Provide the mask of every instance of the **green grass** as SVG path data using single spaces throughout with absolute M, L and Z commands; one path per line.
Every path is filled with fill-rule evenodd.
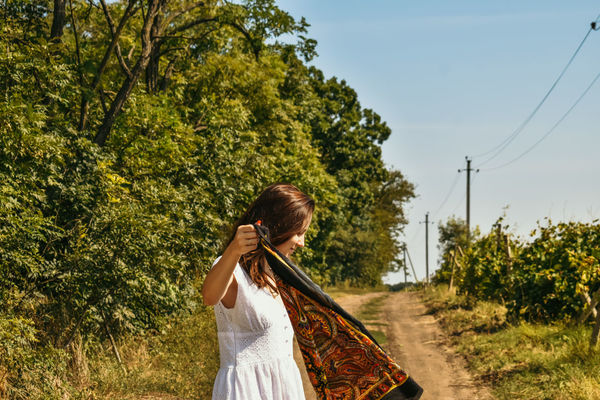
M 385 292 L 389 291 L 388 287 L 384 285 L 373 287 L 353 287 L 346 283 L 334 286 L 327 286 L 323 287 L 323 290 L 334 299 L 342 297 L 346 295 L 362 295 L 374 292 Z
M 502 305 L 491 302 L 472 302 L 448 292 L 445 286 L 427 288 L 423 293 L 423 298 L 430 311 L 435 314 L 459 353 L 465 356 L 469 367 L 477 378 L 491 386 L 494 394 L 498 399 L 521 399 L 525 400 L 550 399 L 564 400 L 568 399 L 585 400 L 600 399 L 600 350 L 590 350 L 588 343 L 592 328 L 585 326 L 575 326 L 534 324 L 522 322 L 516 325 L 507 324 L 505 317 L 507 311 Z
M 388 325 L 381 320 L 381 315 L 383 303 L 387 298 L 389 294 L 383 294 L 373 298 L 367 302 L 361 305 L 356 316 L 366 327 L 380 345 L 383 345 L 387 343 L 387 337 L 384 331 L 377 329 L 377 327 L 384 327 Z

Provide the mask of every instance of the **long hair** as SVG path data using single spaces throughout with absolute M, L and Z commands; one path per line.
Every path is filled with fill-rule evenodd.
M 287 241 L 295 234 L 300 234 L 305 227 L 305 223 L 314 211 L 315 203 L 313 199 L 291 184 L 277 183 L 271 185 L 264 190 L 234 225 L 227 246 L 231 243 L 240 225 L 253 224 L 260 220 L 262 225 L 269 229 L 269 239 L 273 245 L 277 246 Z M 243 255 L 240 260 L 240 264 L 246 271 L 259 288 L 268 287 L 273 293 L 277 293 L 277 289 L 267 278 L 265 253 L 260 246 L 258 248 Z

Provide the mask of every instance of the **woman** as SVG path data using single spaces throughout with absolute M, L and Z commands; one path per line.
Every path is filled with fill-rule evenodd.
M 310 223 L 315 205 L 312 199 L 290 184 L 274 184 L 264 190 L 234 226 L 233 234 L 222 256 L 217 259 L 205 279 L 202 290 L 204 303 L 215 306 L 220 354 L 220 367 L 214 384 L 212 400 L 305 400 L 301 378 L 293 357 L 293 330 L 277 288 L 273 274 L 265 259 L 264 250 L 258 247 L 258 237 L 252 224 L 259 222 L 269 230 L 271 243 L 288 258 L 296 248 L 304 246 L 304 237 Z

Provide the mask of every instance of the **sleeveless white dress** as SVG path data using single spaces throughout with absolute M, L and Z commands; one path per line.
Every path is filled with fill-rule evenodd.
M 238 263 L 233 271 L 238 284 L 237 298 L 233 308 L 228 309 L 220 301 L 214 308 L 217 325 L 220 356 L 220 366 L 214 383 L 212 400 L 305 400 L 300 373 L 293 357 L 293 329 L 280 296 L 275 297 L 265 288 L 260 290 Z

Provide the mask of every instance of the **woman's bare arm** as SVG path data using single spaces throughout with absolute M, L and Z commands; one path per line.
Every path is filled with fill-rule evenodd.
M 219 260 L 208 273 L 205 278 L 202 289 L 203 302 L 207 305 L 214 305 L 223 299 L 223 304 L 229 308 L 234 306 L 237 295 L 237 283 L 233 275 L 234 268 L 242 255 L 256 248 L 258 242 L 258 238 L 253 225 L 241 225 L 238 228 L 235 236 Z

